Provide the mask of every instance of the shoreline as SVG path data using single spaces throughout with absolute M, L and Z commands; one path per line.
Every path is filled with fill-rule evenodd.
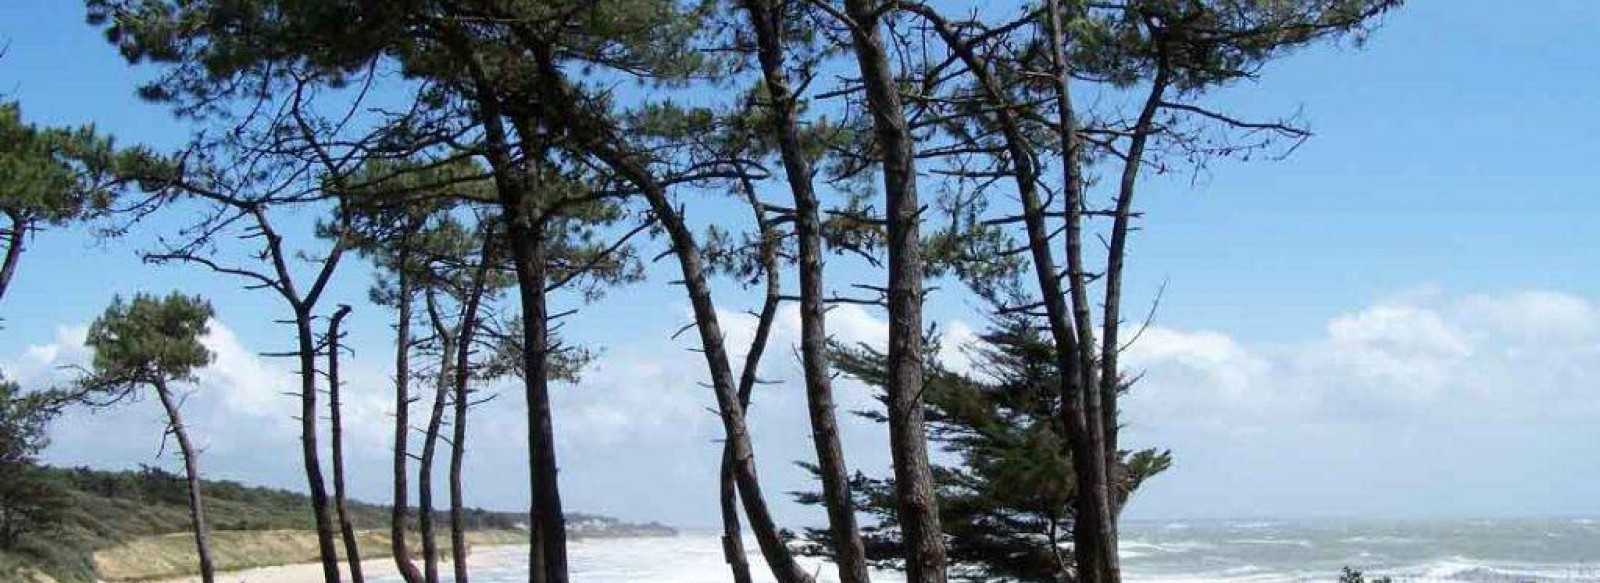
M 232 583 L 300 583 L 318 580 L 322 577 L 322 566 L 320 562 L 310 562 L 258 567 L 248 569 L 217 572 L 217 578 Z M 513 555 L 501 551 L 527 546 L 526 542 L 509 544 L 477 545 L 468 554 L 468 566 L 475 569 L 502 567 L 515 562 Z M 398 566 L 390 556 L 361 560 L 363 574 L 367 579 L 398 576 Z M 199 574 L 181 577 L 146 580 L 138 583 L 200 583 Z M 340 561 L 340 573 L 348 580 L 348 564 Z M 441 565 L 450 565 L 449 560 L 441 560 Z

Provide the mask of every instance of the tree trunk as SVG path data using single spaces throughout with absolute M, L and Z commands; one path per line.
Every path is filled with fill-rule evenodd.
M 741 179 L 740 183 L 743 193 L 753 212 L 760 238 L 759 252 L 765 286 L 762 306 L 757 315 L 757 325 L 745 358 L 738 389 L 738 398 L 743 411 L 748 412 L 759 370 L 781 298 L 781 283 L 778 268 L 778 246 L 780 237 L 767 218 L 750 179 Z M 720 474 L 719 496 L 724 528 L 724 556 L 732 571 L 736 583 L 750 583 L 752 577 L 742 539 L 738 510 L 737 485 L 735 461 L 731 444 L 725 442 Z
M 798 564 L 779 533 L 761 490 L 752 444 L 727 355 L 725 341 L 711 295 L 701 255 L 692 233 L 669 199 L 664 187 L 642 166 L 617 148 L 609 136 L 597 135 L 590 119 L 575 106 L 547 48 L 535 46 L 542 74 L 550 80 L 545 89 L 554 106 L 561 108 L 561 116 L 572 131 L 581 132 L 584 148 L 642 191 L 653 212 L 668 234 L 680 268 L 693 311 L 702 349 L 728 443 L 732 448 L 739 496 L 765 559 L 778 583 L 810 583 L 813 579 Z
M 424 563 L 423 572 L 425 583 L 438 583 L 439 579 L 438 565 L 439 559 L 439 552 L 434 526 L 434 513 L 432 479 L 434 455 L 444 412 L 448 384 L 448 380 L 441 380 L 438 384 L 419 459 L 418 480 L 419 497 L 418 502 L 418 514 L 419 536 L 422 542 Z M 446 369 L 440 376 L 445 376 L 450 373 Z
M 745 511 L 768 566 L 779 583 L 811 582 L 812 578 L 796 562 L 781 537 L 761 491 L 751 440 L 726 351 L 725 341 L 715 309 L 700 253 L 691 232 L 660 186 L 645 171 L 613 150 L 603 148 L 598 153 L 644 191 L 654 212 L 670 236 L 675 255 L 678 259 L 690 300 L 727 440 L 734 458 L 735 478 Z
M 739 514 L 735 462 L 731 446 L 725 445 L 719 475 L 719 498 L 723 529 L 723 547 L 724 557 L 730 568 L 735 583 L 753 583 L 752 573 L 743 543 Z
M 795 220 L 799 251 L 801 355 L 812 434 L 840 579 L 842 583 L 866 583 L 869 579 L 864 548 L 856 522 L 847 467 L 839 436 L 826 350 L 828 338 L 825 323 L 821 228 L 818 199 L 813 189 L 812 170 L 799 138 L 796 97 L 792 92 L 784 65 L 783 33 L 785 29 L 780 10 L 769 0 L 746 0 L 745 5 L 755 29 L 765 84 L 777 123 L 777 137 L 787 180 L 795 202 Z
M 553 417 L 549 398 L 550 350 L 548 321 L 545 235 L 536 223 L 525 233 L 527 245 L 517 258 L 519 282 L 525 285 L 521 298 L 523 305 L 524 351 L 529 430 L 529 446 L 532 457 L 530 476 L 536 503 L 531 509 L 534 521 L 539 526 L 545 572 L 545 583 L 566 583 L 568 579 L 565 521 L 559 490 L 557 458 L 554 441 Z
M 1038 188 L 1040 174 L 1028 139 L 1011 103 L 987 62 L 978 56 L 971 44 L 959 36 L 957 29 L 928 7 L 919 5 L 906 8 L 925 18 L 968 69 L 987 96 L 990 113 L 1004 137 L 1012 173 L 1023 208 L 1022 216 L 1032 263 L 1052 343 L 1058 378 L 1057 392 L 1063 429 L 1080 484 L 1096 484 L 1090 461 L 1106 452 L 1096 448 L 1085 416 L 1083 390 L 1093 362 L 1084 356 L 1083 340 L 1093 345 L 1092 331 L 1084 329 L 1088 339 L 1080 339 L 1065 300 L 1051 246 L 1051 236 Z M 1105 543 L 1106 523 L 1091 497 L 1096 488 L 1079 488 L 1073 533 L 1080 578 L 1090 582 L 1102 578 L 1105 549 L 1116 547 Z M 1058 86 L 1059 105 L 1063 108 L 1057 128 L 1070 149 L 1075 148 L 1070 94 Z M 1069 204 L 1067 237 L 1081 236 L 1080 204 Z M 1075 298 L 1082 298 L 1082 263 L 1074 260 L 1082 255 L 1073 255 L 1069 260 Z M 1066 170 L 1066 180 L 1075 182 L 1078 169 L 1075 165 Z M 1068 245 L 1077 254 L 1077 241 L 1069 238 Z
M 1111 237 L 1108 245 L 1102 318 L 1101 381 L 1102 414 L 1104 421 L 1106 462 L 1108 469 L 1111 543 L 1116 544 L 1119 514 L 1128 494 L 1127 471 L 1121 464 L 1119 450 L 1118 401 L 1122 380 L 1119 368 L 1122 286 L 1128 236 L 1131 229 L 1132 207 L 1138 177 L 1149 138 L 1153 132 L 1154 118 L 1160 107 L 1171 74 L 1165 40 L 1158 38 L 1155 43 L 1159 47 L 1156 73 L 1130 139 L 1119 185 Z
M 478 325 L 479 311 L 489 272 L 495 262 L 491 233 L 485 232 L 485 239 L 470 293 L 462 310 L 455 368 L 451 452 L 449 472 L 451 548 L 455 583 L 468 583 L 469 576 L 467 564 L 468 549 L 465 537 L 464 494 L 462 476 L 466 439 L 467 415 L 470 404 L 471 356 L 474 339 Z
M 319 554 L 326 583 L 337 583 L 341 582 L 333 520 L 329 509 L 328 496 L 321 466 L 317 432 L 317 392 L 316 351 L 309 307 L 302 303 L 295 308 L 301 385 L 301 430 L 302 454 L 317 535 Z
M 881 37 L 879 5 L 871 0 L 844 0 L 847 15 L 853 20 L 852 41 L 873 121 L 878 148 L 882 155 L 888 229 L 888 308 L 889 324 L 887 405 L 898 512 L 905 548 L 908 583 L 942 583 L 946 581 L 945 552 L 935 487 L 928 457 L 921 392 L 923 381 L 922 290 L 923 269 L 919 237 L 920 207 L 915 179 L 914 140 L 907 125 L 896 80 Z
M 402 266 L 397 275 L 397 325 L 395 395 L 396 399 L 393 468 L 393 502 L 390 527 L 392 555 L 403 580 L 407 583 L 422 583 L 422 575 L 413 562 L 406 542 L 409 487 L 408 482 L 409 406 L 411 399 L 409 390 L 410 370 L 409 362 L 413 293 L 405 265 L 410 261 L 403 250 L 400 261 Z M 403 249 L 409 244 L 403 239 L 401 245 Z
M 452 49 L 465 59 L 473 79 L 485 134 L 486 148 L 500 205 L 507 224 L 507 236 L 512 255 L 523 319 L 523 375 L 528 422 L 530 508 L 529 583 L 566 583 L 568 579 L 565 524 L 559 489 L 557 460 L 553 440 L 553 422 L 549 400 L 548 323 L 543 233 L 532 215 L 527 196 L 537 194 L 537 166 L 518 181 L 499 101 L 475 56 L 455 37 Z M 543 164 L 543 151 L 524 143 L 525 165 Z
M 23 250 L 26 236 L 30 223 L 19 214 L 9 211 L 7 215 L 11 221 L 10 230 L 4 234 L 7 245 L 3 261 L 0 265 L 0 300 L 3 298 L 13 278 Z
M 455 356 L 456 337 L 448 328 L 437 308 L 432 290 L 428 290 L 426 298 L 430 320 L 440 340 L 440 366 L 436 380 L 434 398 L 428 423 L 425 429 L 418 471 L 418 522 L 424 557 L 423 575 L 426 583 L 439 583 L 439 551 L 434 526 L 434 513 L 432 479 L 433 475 L 433 464 L 446 406 L 446 400 L 452 385 L 450 376 L 454 373 L 452 362 Z
M 188 492 L 189 511 L 192 524 L 193 535 L 199 560 L 199 568 L 203 583 L 215 583 L 214 565 L 209 540 L 209 529 L 206 523 L 201 482 L 198 466 L 198 454 L 193 447 L 182 419 L 178 404 L 164 381 L 158 379 L 154 384 L 160 400 L 167 414 L 169 427 L 179 446 L 184 462 Z
M 362 583 L 364 578 L 356 532 L 347 508 L 344 466 L 341 401 L 341 382 L 339 376 L 338 362 L 340 346 L 340 324 L 352 309 L 347 305 L 341 305 L 330 320 L 327 337 L 328 353 L 328 371 L 333 481 L 336 510 L 352 582 Z
M 1074 547 L 1081 583 L 1120 583 L 1120 567 L 1110 504 L 1110 493 L 1102 402 L 1096 369 L 1094 332 L 1087 292 L 1087 280 L 1082 255 L 1082 214 L 1084 206 L 1080 145 L 1071 96 L 1070 63 L 1067 56 L 1062 8 L 1056 0 L 1048 0 L 1047 15 L 1058 112 L 1056 131 L 1063 145 L 1062 169 L 1065 197 L 1067 267 L 1078 361 L 1078 374 L 1066 377 L 1067 386 L 1061 400 L 1061 415 L 1073 456 L 1073 464 L 1078 484 L 1075 503 Z
M 571 146 L 585 154 L 594 156 L 641 190 L 658 219 L 668 233 L 687 288 L 724 429 L 733 450 L 739 494 L 763 554 L 778 583 L 811 582 L 811 578 L 796 562 L 779 534 L 761 491 L 749 434 L 734 383 L 723 336 L 711 296 L 701 257 L 692 233 L 671 203 L 664 188 L 646 169 L 618 148 L 619 143 L 592 115 L 579 108 L 555 61 L 552 48 L 530 35 L 524 35 L 543 80 L 539 87 L 541 94 L 553 111 L 545 121 L 572 134 Z

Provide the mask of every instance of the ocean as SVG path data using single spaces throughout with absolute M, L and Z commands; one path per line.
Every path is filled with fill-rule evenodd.
M 1342 566 L 1352 566 L 1370 574 L 1392 576 L 1397 582 L 1536 583 L 1600 583 L 1600 520 L 1551 520 L 1397 521 L 1162 521 L 1125 523 L 1121 548 L 1126 580 L 1132 583 L 1260 583 L 1336 581 Z M 732 580 L 722 560 L 719 538 L 715 532 L 690 531 L 674 538 L 581 540 L 571 546 L 572 579 L 577 583 L 718 583 Z M 526 582 L 525 547 L 486 550 L 499 555 L 484 562 L 505 566 L 473 569 L 473 581 L 480 583 Z M 807 561 L 821 581 L 837 581 L 830 566 Z M 876 573 L 875 581 L 886 583 L 904 581 L 895 573 Z M 759 556 L 751 556 L 758 582 L 772 580 L 762 576 Z

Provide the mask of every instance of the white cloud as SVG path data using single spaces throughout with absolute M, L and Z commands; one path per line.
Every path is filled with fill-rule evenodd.
M 1336 317 L 1298 342 L 1274 345 L 1245 341 L 1224 331 L 1149 328 L 1124 358 L 1130 373 L 1146 373 L 1124 406 L 1127 445 L 1154 444 L 1177 451 L 1177 467 L 1140 496 L 1135 514 L 1168 516 L 1277 514 L 1364 504 L 1366 499 L 1401 500 L 1402 495 L 1364 491 L 1347 476 L 1382 469 L 1390 476 L 1380 483 L 1432 491 L 1449 490 L 1451 480 L 1515 471 L 1550 482 L 1562 479 L 1534 461 L 1547 448 L 1555 456 L 1565 436 L 1600 440 L 1592 422 L 1600 415 L 1600 302 L 1556 291 L 1455 297 L 1432 293 L 1403 294 Z M 652 499 L 697 500 L 713 490 L 721 431 L 694 330 L 674 340 L 653 333 L 605 351 L 578 384 L 552 387 L 564 483 L 574 508 L 670 519 L 709 516 L 715 500 L 665 511 Z M 218 357 L 200 376 L 186 408 L 213 475 L 298 488 L 298 406 L 292 360 L 263 358 L 228 326 L 216 321 L 205 341 Z M 777 383 L 759 386 L 750 415 L 762 471 L 775 493 L 807 488 L 810 479 L 788 462 L 813 458 L 797 355 L 798 311 L 788 304 L 779 313 L 760 377 Z M 345 362 L 347 447 L 354 488 L 366 499 L 386 500 L 394 391 L 385 349 Z M 473 411 L 468 466 L 479 503 L 512 508 L 525 499 L 525 415 L 519 382 L 504 381 L 480 387 L 499 398 Z M 101 413 L 75 412 L 56 426 L 52 460 L 114 466 L 155 461 L 162 422 L 158 407 L 139 402 Z M 87 363 L 82 326 L 62 326 L 49 342 L 24 347 L 1 362 L 7 375 L 30 385 L 66 382 L 74 373 L 61 367 Z M 872 390 L 842 378 L 834 385 L 850 465 L 870 473 L 884 470 L 888 456 L 882 428 L 847 413 L 873 405 Z M 829 330 L 836 340 L 883 346 L 888 328 L 881 315 L 858 306 L 841 306 L 830 311 Z M 736 371 L 755 325 L 748 313 L 721 313 Z M 967 367 L 958 347 L 978 336 L 965 322 L 945 321 L 943 354 L 952 367 Z M 808 515 L 788 504 L 779 507 L 790 518 Z
M 701 354 L 685 351 L 669 342 L 648 342 L 645 352 L 633 347 L 602 355 L 583 376 L 576 386 L 562 384 L 553 387 L 553 400 L 559 416 L 556 421 L 564 441 L 581 448 L 599 448 L 628 443 L 645 443 L 662 439 L 677 440 L 684 436 L 696 434 L 717 421 L 703 408 L 710 402 L 711 390 L 702 386 L 704 363 Z M 514 397 L 520 406 L 522 400 L 520 390 L 514 390 Z M 648 347 L 660 351 L 652 354 Z
M 250 417 L 286 419 L 296 412 L 292 400 L 285 395 L 298 388 L 291 372 L 281 366 L 285 361 L 269 362 L 243 345 L 233 330 L 220 322 L 214 321 L 209 324 L 210 332 L 201 340 L 215 355 L 211 365 L 197 372 L 200 389 L 211 400 L 223 405 L 228 412 Z
M 1150 326 L 1138 339 L 1124 361 L 1127 372 L 1144 375 L 1132 394 L 1136 421 L 1177 419 L 1223 427 L 1237 427 L 1237 418 L 1280 415 L 1293 405 L 1293 398 L 1271 383 L 1276 365 L 1266 357 L 1246 348 L 1227 336 L 1216 332 L 1187 332 Z M 1215 411 L 1232 413 L 1227 415 L 1193 416 L 1194 411 Z
M 1333 318 L 1319 335 L 1286 345 L 1253 345 L 1221 333 L 1151 328 L 1127 356 L 1132 371 L 1147 373 L 1123 407 L 1130 423 L 1126 442 L 1174 448 L 1178 457 L 1172 474 L 1156 479 L 1135 504 L 1137 515 L 1214 517 L 1304 514 L 1417 516 L 1531 512 L 1569 484 L 1590 483 L 1600 466 L 1571 459 L 1574 434 L 1600 440 L 1594 420 L 1600 417 L 1600 357 L 1600 305 L 1592 299 L 1555 291 L 1451 297 L 1436 293 L 1408 294 Z M 1462 488 L 1463 483 L 1495 484 L 1495 488 Z
M 1143 424 L 1182 423 L 1200 418 L 1227 419 L 1229 425 L 1262 420 L 1281 422 L 1291 412 L 1298 421 L 1338 420 L 1356 415 L 1469 416 L 1512 416 L 1523 419 L 1595 410 L 1589 399 L 1572 399 L 1588 380 L 1600 380 L 1600 362 L 1591 358 L 1600 348 L 1600 311 L 1592 300 L 1548 291 L 1497 296 L 1477 296 L 1453 299 L 1436 296 L 1412 296 L 1335 317 L 1320 336 L 1288 347 L 1247 346 L 1222 333 L 1151 328 L 1131 350 L 1126 362 L 1148 376 L 1131 397 L 1139 406 L 1130 408 Z
M 21 383 L 26 387 L 64 383 L 73 377 L 70 367 L 87 364 L 88 353 L 83 344 L 87 331 L 87 326 L 58 326 L 55 330 L 52 341 L 46 344 L 28 345 L 20 356 L 7 360 L 4 367 L 6 376 Z
M 209 459 L 250 465 L 258 452 L 277 449 L 288 453 L 298 437 L 298 383 L 291 360 L 265 358 L 243 343 L 234 330 L 221 321 L 213 320 L 201 342 L 214 353 L 214 362 L 196 372 L 196 382 L 177 386 L 182 393 L 185 420 L 195 441 Z M 140 395 L 106 409 L 71 408 L 52 428 L 53 445 L 46 457 L 68 463 L 93 463 L 120 467 L 130 463 L 163 463 L 155 457 L 163 450 L 162 435 L 166 417 L 148 396 Z M 28 346 L 16 357 L 0 361 L 7 376 L 30 389 L 71 384 L 91 362 L 93 354 L 84 344 L 87 326 L 59 326 L 50 343 Z M 392 407 L 382 401 L 388 390 L 388 375 L 358 365 L 345 367 L 345 397 L 346 439 L 353 449 L 383 449 L 392 430 Z M 117 435 L 119 439 L 106 441 L 106 435 Z M 318 405 L 326 409 L 326 398 Z

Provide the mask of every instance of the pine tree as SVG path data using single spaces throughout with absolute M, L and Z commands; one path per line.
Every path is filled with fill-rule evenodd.
M 929 439 L 954 461 L 933 466 L 950 577 L 974 581 L 1007 580 L 1034 582 L 1058 582 L 1072 578 L 1073 560 L 1068 546 L 1075 522 L 1076 480 L 1059 421 L 1057 379 L 1052 345 L 1038 330 L 1038 322 L 1022 317 L 999 318 L 976 346 L 964 347 L 973 364 L 971 372 L 954 372 L 930 354 L 924 359 L 928 375 L 924 393 Z M 858 507 L 880 520 L 863 531 L 869 556 L 880 567 L 901 567 L 904 543 L 895 511 L 893 478 L 874 478 L 859 474 L 853 479 Z M 844 374 L 881 390 L 887 381 L 887 354 L 867 346 L 835 346 L 831 347 L 835 365 Z M 1132 488 L 1170 466 L 1170 453 L 1151 449 L 1118 454 L 1133 472 Z M 810 554 L 831 555 L 833 542 L 826 530 L 812 530 Z M 863 415 L 881 423 L 887 420 L 880 411 L 867 411 Z M 820 498 L 802 494 L 800 501 L 816 505 Z
M 0 231 L 0 241 L 5 248 L 0 264 L 0 300 L 4 296 L 15 276 L 29 236 L 40 229 L 92 218 L 107 211 L 115 194 L 128 182 L 120 177 L 135 173 L 149 175 L 162 161 L 143 148 L 118 149 L 111 138 L 88 126 L 73 128 L 36 126 L 23 121 L 18 103 L 0 101 L 0 213 L 8 222 Z
M 182 418 L 181 397 L 172 384 L 195 381 L 194 371 L 209 364 L 214 356 L 200 341 L 213 314 L 210 304 L 201 298 L 174 293 L 164 298 L 140 294 L 125 302 L 118 297 L 90 327 L 85 343 L 94 353 L 90 374 L 81 379 L 79 397 L 89 402 L 104 405 L 136 397 L 142 389 L 154 390 L 167 416 L 167 431 L 177 443 L 183 460 L 188 488 L 188 503 L 202 581 L 212 583 L 216 578 L 201 490 L 198 451 Z
M 14 550 L 20 547 L 29 535 L 47 531 L 69 502 L 64 498 L 60 489 L 38 466 L 35 457 L 47 444 L 46 427 L 58 411 L 61 395 L 54 392 L 25 392 L 16 382 L 0 376 L 0 550 Z

